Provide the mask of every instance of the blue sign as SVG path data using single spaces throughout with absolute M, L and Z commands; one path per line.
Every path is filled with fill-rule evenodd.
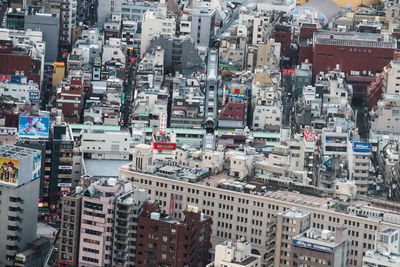
M 40 93 L 37 91 L 30 91 L 29 94 L 29 100 L 32 102 L 36 102 L 40 100 Z
M 366 142 L 354 142 L 353 147 L 353 151 L 356 152 L 371 152 L 371 144 Z
M 34 117 L 20 116 L 19 121 L 19 137 L 30 138 L 48 138 L 49 134 L 49 125 L 50 123 L 49 118 L 45 117 Z
M 20 84 L 21 82 L 21 76 L 15 75 L 0 75 L 0 82 L 15 84 Z
M 322 245 L 309 242 L 301 240 L 296 239 L 292 239 L 292 242 L 294 246 L 307 248 L 310 249 L 324 252 L 331 253 L 331 254 L 334 253 L 334 248 Z

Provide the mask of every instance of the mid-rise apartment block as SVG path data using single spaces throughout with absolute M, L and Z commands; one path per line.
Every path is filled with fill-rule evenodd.
M 167 265 L 172 267 L 183 266 L 204 266 L 211 261 L 209 251 L 211 247 L 210 239 L 211 231 L 211 218 L 206 216 L 196 207 L 192 206 L 188 206 L 185 212 L 185 219 L 182 220 L 172 217 L 173 211 L 169 214 L 161 213 L 157 204 L 145 203 L 144 210 L 138 219 L 138 235 L 136 243 L 136 266 L 153 266 L 151 265 L 163 266 Z M 173 203 L 170 210 L 174 209 Z

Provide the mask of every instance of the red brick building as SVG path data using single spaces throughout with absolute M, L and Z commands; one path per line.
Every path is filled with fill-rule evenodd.
M 28 80 L 32 80 L 40 85 L 41 83 L 41 61 L 37 59 L 32 58 L 32 52 L 29 48 L 25 48 L 13 46 L 12 41 L 6 40 L 0 40 L 0 74 L 15 75 L 22 72 L 27 76 Z
M 313 33 L 317 31 L 318 31 L 316 24 L 304 24 L 300 27 L 299 40 L 299 49 L 298 62 L 299 64 L 303 62 L 304 62 L 307 58 L 310 63 L 312 63 L 313 57 Z
M 376 73 L 380 73 L 384 67 L 390 62 L 393 57 L 394 52 L 397 48 L 396 40 L 392 39 L 385 39 L 382 34 L 367 33 L 341 32 L 321 31 L 314 33 L 313 50 L 313 78 L 320 72 L 327 72 L 334 69 L 338 63 L 342 71 L 347 74 L 353 71 L 357 71 L 361 74 Z
M 289 58 L 290 56 L 290 48 L 292 35 L 291 34 L 291 27 L 282 25 L 276 25 L 272 33 L 272 37 L 276 40 L 274 41 L 277 42 L 281 43 L 281 57 L 285 57 Z
M 185 211 L 185 219 L 183 220 L 172 218 L 168 215 L 159 213 L 159 205 L 145 202 L 142 214 L 138 217 L 138 232 L 136 244 L 136 266 L 167 266 L 172 267 L 195 266 L 205 266 L 211 261 L 209 251 L 211 247 L 210 237 L 211 233 L 211 217 L 206 217 L 195 207 L 188 207 L 188 211 Z
M 246 126 L 247 114 L 247 104 L 245 103 L 232 103 L 230 102 L 225 105 L 220 113 L 218 117 L 218 126 L 221 128 L 225 128 L 240 129 L 245 127 Z
M 80 121 L 82 110 L 83 109 L 84 91 L 82 72 L 80 71 L 71 71 L 67 81 L 60 84 L 57 91 L 56 104 L 56 109 L 61 109 L 64 116 L 65 121 L 71 123 L 79 123 Z

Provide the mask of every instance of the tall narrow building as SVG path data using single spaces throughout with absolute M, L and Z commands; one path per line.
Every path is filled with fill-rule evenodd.
M 0 266 L 14 266 L 15 255 L 26 247 L 29 243 L 36 239 L 38 202 L 39 196 L 41 157 L 41 151 L 22 147 L 5 145 L 0 147 L 0 244 Z

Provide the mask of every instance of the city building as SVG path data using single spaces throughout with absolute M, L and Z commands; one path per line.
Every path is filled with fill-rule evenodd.
M 149 46 L 151 41 L 157 34 L 161 34 L 166 36 L 173 37 L 175 34 L 176 28 L 176 24 L 175 17 L 167 12 L 167 8 L 164 0 L 164 6 L 161 2 L 156 11 L 151 10 L 147 10 L 144 14 L 142 20 L 142 30 L 140 51 L 140 55 L 143 56 L 146 52 Z
M 98 0 L 97 11 L 97 24 L 98 26 L 103 27 L 107 17 L 111 14 L 114 13 L 119 13 L 121 12 L 123 0 L 116 0 L 112 1 L 104 0 L 100 0 L 99 2 Z
M 260 256 L 258 255 L 252 254 L 251 249 L 251 244 L 244 239 L 246 238 L 242 238 L 236 242 L 232 241 L 226 241 L 220 244 L 215 247 L 215 261 L 207 265 L 207 267 L 215 267 L 219 266 L 234 267 L 238 267 L 242 266 L 247 267 L 256 267 L 261 266 Z
M 180 266 L 184 265 L 193 266 L 204 266 L 211 261 L 209 251 L 211 247 L 210 239 L 211 231 L 211 218 L 201 213 L 197 207 L 189 205 L 184 213 L 185 217 L 183 220 L 173 217 L 174 204 L 172 204 L 170 214 L 161 213 L 157 204 L 145 203 L 143 212 L 138 219 L 138 234 L 136 242 L 136 265 L 159 265 L 168 264 L 171 266 Z M 174 199 L 173 194 L 170 199 Z
M 0 95 L 14 99 L 17 101 L 33 103 L 37 103 L 40 99 L 39 85 L 32 80 L 28 80 L 26 76 L 22 75 L 1 75 L 0 82 Z
M 119 183 L 114 177 L 107 179 L 103 179 L 93 183 L 82 192 L 82 198 L 79 247 L 78 266 L 112 266 L 114 225 L 115 202 L 119 196 L 132 190 L 132 185 Z
M 357 192 L 360 194 L 366 194 L 371 190 L 372 182 L 372 178 L 370 174 L 371 162 L 371 144 L 363 142 L 348 142 L 348 157 L 349 165 L 348 163 L 349 175 L 349 179 L 354 180 L 357 187 Z
M 311 228 L 292 238 L 291 251 L 292 264 L 295 266 L 319 264 L 323 266 L 347 266 L 348 245 L 351 239 L 348 236 L 346 227 L 336 227 L 334 231 Z
M 114 230 L 113 245 L 113 255 L 112 262 L 113 266 L 134 266 L 136 259 L 136 242 L 138 234 L 138 219 L 143 210 L 144 203 L 148 200 L 146 190 L 135 188 L 133 190 L 121 195 L 116 199 L 115 208 Z
M 19 75 L 26 76 L 28 80 L 31 80 L 38 84 L 41 89 L 44 72 L 44 62 L 46 44 L 43 41 L 42 32 L 29 30 L 23 31 L 4 29 L 0 29 L 0 63 L 0 73 L 8 75 Z M 13 42 L 12 39 L 17 41 Z
M 76 17 L 77 13 L 77 0 L 61 0 L 60 17 L 60 32 L 59 36 L 60 40 L 60 53 L 70 52 L 73 44 L 73 33 L 76 27 L 77 23 Z
M 276 226 L 275 255 L 274 256 L 274 266 L 294 265 L 292 251 L 292 239 L 307 230 L 310 226 L 311 217 L 310 213 L 302 210 L 293 209 L 289 209 L 282 213 L 277 213 Z
M 166 73 L 170 73 L 174 74 L 178 72 L 186 76 L 200 72 L 204 71 L 205 67 L 193 40 L 189 36 L 173 37 L 166 35 L 159 35 L 154 37 L 148 45 L 147 52 L 156 50 L 160 48 L 164 51 L 164 68 Z
M 83 72 L 80 70 L 72 70 L 74 71 L 69 71 L 68 75 L 67 80 L 61 83 L 57 88 L 57 93 L 56 97 L 57 109 L 61 110 L 63 115 L 66 122 L 74 123 L 78 123 L 81 119 L 81 115 L 83 107 L 84 94 L 83 77 Z
M 365 74 L 370 73 L 380 73 L 385 66 L 393 59 L 394 52 L 397 48 L 396 41 L 390 37 L 386 37 L 381 34 L 373 33 L 339 32 L 327 31 L 319 31 L 314 33 L 314 42 L 312 63 L 313 65 L 313 78 L 321 72 L 327 72 L 336 68 L 336 64 L 340 64 L 341 71 L 346 74 L 355 71 Z
M 59 39 L 54 36 L 59 36 L 60 30 L 60 19 L 59 14 L 46 12 L 44 7 L 39 8 L 35 7 L 29 7 L 26 13 L 24 20 L 24 24 L 25 30 L 31 29 L 37 31 L 41 31 L 43 35 L 43 40 L 46 44 L 45 57 L 45 63 L 52 63 L 58 59 L 59 43 Z
M 0 248 L 0 266 L 13 266 L 17 253 L 23 251 L 28 245 L 28 244 L 36 239 L 37 219 L 40 184 L 41 156 L 41 152 L 37 150 L 16 146 L 6 145 L 0 147 L 0 164 L 1 168 L 0 175 L 0 202 L 1 200 L 0 212 L 4 215 L 0 217 L 0 239 L 3 245 Z
M 363 258 L 362 267 L 372 266 L 376 266 L 391 267 L 398 266 L 400 263 L 400 256 L 398 247 L 399 237 L 399 231 L 391 228 L 387 228 L 387 229 L 377 232 L 375 239 L 375 249 L 367 251 Z
M 60 239 L 60 246 L 59 250 L 58 263 L 62 266 L 78 266 L 79 247 L 80 237 L 81 213 L 82 202 L 83 188 L 78 186 L 75 190 L 70 192 L 62 197 L 62 210 L 61 214 Z

